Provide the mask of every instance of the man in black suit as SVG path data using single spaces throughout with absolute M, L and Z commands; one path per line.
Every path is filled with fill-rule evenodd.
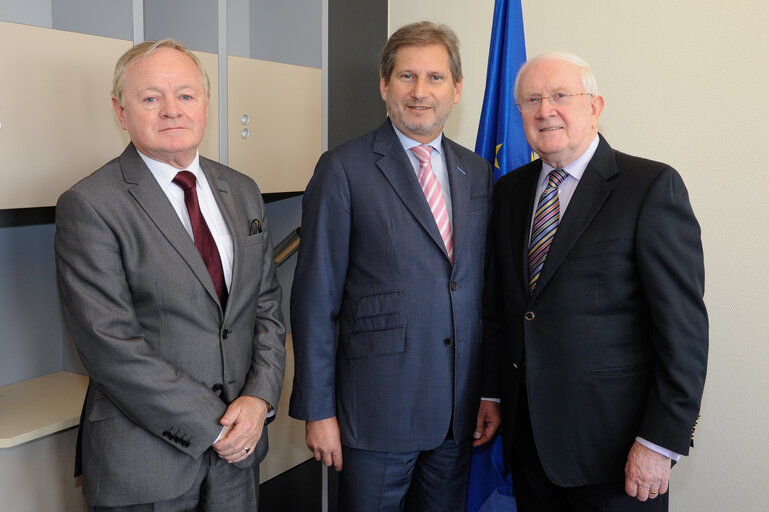
M 680 175 L 670 166 L 614 151 L 596 129 L 604 104 L 589 66 L 579 57 L 563 53 L 548 53 L 528 61 L 518 73 L 515 92 L 528 141 L 541 158 L 507 174 L 496 185 L 492 228 L 493 252 L 487 290 L 485 332 L 486 342 L 498 344 L 502 363 L 502 430 L 521 511 L 608 510 L 667 510 L 669 472 L 673 461 L 688 453 L 698 415 L 706 371 L 709 325 L 703 300 L 704 272 L 700 231 Z

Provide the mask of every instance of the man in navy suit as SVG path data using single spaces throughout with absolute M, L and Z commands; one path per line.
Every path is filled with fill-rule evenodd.
M 500 178 L 495 189 L 488 305 L 484 326 L 487 344 L 500 346 L 502 369 L 502 429 L 520 511 L 667 510 L 670 463 L 688 452 L 698 414 L 705 379 L 708 344 L 708 320 L 703 300 L 704 270 L 700 231 L 680 175 L 670 166 L 614 151 L 597 130 L 604 104 L 591 69 L 582 59 L 566 53 L 549 53 L 530 59 L 519 72 L 515 92 L 529 143 L 541 158 Z
M 423 21 L 400 28 L 387 41 L 380 60 L 380 91 L 390 117 L 379 128 L 323 154 L 304 196 L 301 241 L 291 303 L 296 372 L 290 408 L 291 416 L 306 421 L 306 441 L 315 458 L 340 471 L 340 507 L 350 511 L 410 510 L 443 512 L 463 507 L 471 444 L 487 442 L 499 424 L 499 403 L 480 398 L 496 396 L 493 374 L 485 374 L 481 326 L 482 294 L 493 181 L 489 163 L 443 136 L 442 127 L 461 93 L 462 77 L 457 38 L 450 28 Z

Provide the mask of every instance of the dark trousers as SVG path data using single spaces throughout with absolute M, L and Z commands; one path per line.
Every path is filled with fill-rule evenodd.
M 190 490 L 177 498 L 160 502 L 117 507 L 89 507 L 89 512 L 253 512 L 257 511 L 258 485 L 258 466 L 253 470 L 241 470 L 219 458 L 213 450 L 209 449 L 203 456 L 204 462 L 194 484 Z
M 470 441 L 457 444 L 452 439 L 448 439 L 435 449 L 421 452 L 379 452 L 355 449 L 343 446 L 343 469 L 339 476 L 339 512 L 442 512 L 464 511 L 471 450 Z
M 624 479 L 611 483 L 596 485 L 566 488 L 557 486 L 549 480 L 541 464 L 534 441 L 525 386 L 519 396 L 519 406 L 516 413 L 515 436 L 513 448 L 512 472 L 518 512 L 668 512 L 669 493 L 641 502 L 627 495 L 624 489 Z M 617 477 L 623 478 L 624 474 Z

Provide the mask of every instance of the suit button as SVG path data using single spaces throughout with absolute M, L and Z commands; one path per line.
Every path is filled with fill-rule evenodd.
M 524 318 L 529 321 L 535 319 L 535 315 L 534 312 L 530 311 L 529 311 L 525 313 Z
M 186 440 L 182 440 L 181 443 L 182 446 L 185 447 L 185 448 L 190 446 L 190 442 Z
M 162 434 L 162 436 L 166 438 L 171 439 L 172 437 L 169 431 L 164 431 Z
M 221 383 L 217 383 L 212 386 L 212 390 L 215 392 L 219 392 L 223 390 L 223 386 Z
M 222 338 L 226 340 L 229 336 L 231 332 L 230 330 L 224 329 L 222 333 Z
M 444 340 L 444 344 L 448 347 L 450 347 L 454 345 L 455 341 L 453 338 L 447 338 Z
M 450 284 L 450 288 L 452 291 L 456 291 L 457 290 L 459 286 L 458 283 L 455 282 L 451 282 Z

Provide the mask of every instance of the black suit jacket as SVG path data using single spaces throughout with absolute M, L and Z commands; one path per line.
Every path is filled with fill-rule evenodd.
M 687 454 L 698 413 L 705 378 L 708 342 L 707 313 L 703 302 L 704 272 L 700 231 L 679 173 L 667 165 L 615 152 L 602 137 L 558 227 L 533 296 L 527 293 L 527 247 L 541 159 L 526 165 L 501 178 L 496 186 L 492 229 L 493 251 L 487 297 L 486 335 L 489 343 L 497 344 L 502 355 L 503 434 L 510 454 L 519 389 L 527 389 L 531 419 L 537 451 L 548 477 L 559 486 L 579 486 L 621 480 L 628 452 L 637 435 L 680 454 Z

